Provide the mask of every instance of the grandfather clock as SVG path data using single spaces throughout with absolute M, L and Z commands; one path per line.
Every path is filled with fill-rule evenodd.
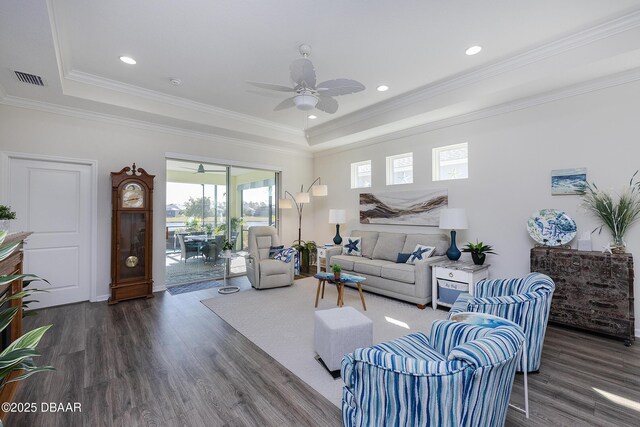
M 154 175 L 150 175 L 143 169 L 138 167 L 133 163 L 132 167 L 125 167 L 120 172 L 111 172 L 112 186 L 112 239 L 111 262 L 111 296 L 108 304 L 114 304 L 124 300 L 142 297 L 152 297 L 152 241 L 153 185 Z

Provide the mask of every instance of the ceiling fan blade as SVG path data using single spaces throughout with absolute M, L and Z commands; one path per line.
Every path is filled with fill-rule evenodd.
M 289 98 L 288 98 L 283 101 L 274 108 L 274 111 L 277 111 L 282 110 L 288 108 L 294 107 L 295 105 L 293 99 L 293 97 Z
M 298 86 L 306 88 L 315 88 L 316 82 L 316 75 L 314 67 L 312 63 L 309 59 L 305 58 L 301 58 L 292 62 L 290 66 L 290 75 L 293 82 Z
M 323 94 L 318 95 L 319 100 L 317 104 L 316 103 L 316 108 L 322 111 L 332 114 L 336 112 L 338 108 L 338 102 L 334 99 L 329 96 Z
M 255 82 L 247 82 L 247 83 L 260 88 L 265 89 L 278 91 L 283 92 L 295 92 L 294 88 L 289 87 L 281 85 L 265 83 Z
M 317 87 L 317 91 L 323 95 L 332 96 L 337 96 L 360 92 L 366 88 L 362 83 L 354 80 L 341 78 L 339 79 L 330 80 L 320 83 Z

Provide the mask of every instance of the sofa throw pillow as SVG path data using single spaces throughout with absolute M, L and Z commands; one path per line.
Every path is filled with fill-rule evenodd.
M 270 246 L 269 253 L 269 258 L 274 258 L 276 254 L 278 254 L 283 248 L 284 250 L 284 245 L 281 245 L 277 246 Z
M 282 249 L 278 251 L 278 253 L 274 255 L 273 259 L 274 259 L 287 263 L 291 262 L 297 252 L 294 248 L 285 248 L 287 249 Z
M 435 250 L 435 246 L 430 246 L 422 245 L 418 244 L 410 255 L 406 263 L 409 264 L 414 264 L 418 261 L 424 260 L 429 257 L 433 254 Z
M 361 237 L 350 236 L 344 239 L 342 245 L 343 245 L 342 254 L 352 256 L 362 256 L 361 241 L 362 241 Z
M 407 263 L 407 262 L 409 258 L 412 254 L 410 253 L 398 253 L 398 257 L 397 258 L 396 263 Z

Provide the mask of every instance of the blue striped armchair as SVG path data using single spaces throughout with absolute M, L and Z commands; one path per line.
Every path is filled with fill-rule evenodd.
M 354 353 L 345 355 L 342 361 L 341 373 L 344 383 L 342 401 L 343 426 L 462 426 L 469 427 L 500 426 L 504 424 L 518 359 L 525 338 L 520 327 L 501 326 L 493 329 L 445 320 L 433 322 L 429 337 L 422 333 L 416 333 L 368 348 L 356 349 Z
M 476 284 L 474 297 L 466 293 L 459 295 L 449 313 L 449 317 L 456 313 L 465 312 L 479 312 L 494 315 L 505 318 L 521 326 L 525 334 L 527 354 L 527 372 L 539 371 L 542 350 L 547 326 L 551 302 L 555 286 L 553 280 L 544 274 L 533 272 L 522 278 L 487 280 L 482 280 Z M 518 368 L 518 372 L 524 371 L 524 358 L 521 358 Z

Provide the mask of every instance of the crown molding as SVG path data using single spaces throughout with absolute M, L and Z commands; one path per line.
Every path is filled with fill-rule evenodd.
M 142 88 L 134 85 L 130 85 L 77 70 L 69 69 L 67 64 L 64 60 L 53 0 L 47 0 L 47 5 L 52 32 L 55 54 L 61 78 L 70 80 L 79 83 L 91 85 L 124 94 L 138 96 L 148 100 L 164 103 L 178 107 L 209 114 L 225 120 L 233 120 L 294 136 L 301 139 L 305 139 L 305 132 L 301 130 L 263 119 L 206 104 L 167 94 Z
M 347 151 L 355 148 L 364 147 L 434 131 L 440 129 L 509 113 L 564 99 L 638 81 L 640 81 L 640 67 L 626 71 L 599 78 L 536 95 L 470 112 L 440 120 L 366 139 L 339 147 L 314 150 L 314 157 L 322 157 Z
M 439 95 L 460 89 L 498 75 L 516 70 L 525 66 L 560 54 L 564 52 L 602 40 L 635 28 L 640 27 L 640 7 L 621 16 L 563 37 L 501 60 L 449 77 L 440 80 L 404 94 L 400 95 L 311 128 L 307 130 L 308 140 L 326 133 L 335 131 L 345 126 L 360 122 L 404 108 L 416 103 L 427 101 Z
M 193 138 L 225 144 L 230 144 L 236 147 L 243 147 L 247 149 L 255 149 L 305 157 L 311 157 L 312 155 L 308 147 L 300 146 L 300 148 L 291 144 L 285 147 L 281 141 L 274 141 L 256 142 L 245 139 L 192 130 L 140 120 L 133 119 L 71 107 L 23 98 L 11 96 L 0 97 L 0 104 L 15 107 L 41 111 L 77 118 L 97 121 L 105 123 L 126 126 L 134 128 Z M 273 143 L 278 145 L 270 145 Z
M 75 82 L 86 84 L 125 94 L 138 96 L 142 98 L 171 105 L 178 107 L 213 115 L 225 120 L 233 120 L 300 137 L 305 137 L 304 131 L 244 114 L 175 96 L 127 84 L 76 70 L 71 70 L 65 76 L 65 78 Z

